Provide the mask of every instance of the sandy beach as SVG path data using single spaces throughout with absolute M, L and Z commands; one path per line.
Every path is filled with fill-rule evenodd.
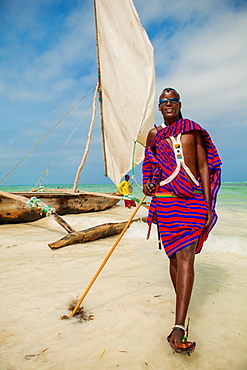
M 196 278 L 189 311 L 190 321 L 189 339 L 197 341 L 196 351 L 190 357 L 174 354 L 166 340 L 174 321 L 174 294 L 168 273 L 168 261 L 163 251 L 158 250 L 155 226 L 150 239 L 146 240 L 147 225 L 141 221 L 133 224 L 127 231 L 88 294 L 82 304 L 86 316 L 93 318 L 87 321 L 76 318 L 61 320 L 61 316 L 70 314 L 68 308 L 71 302 L 78 301 L 116 239 L 117 235 L 89 243 L 72 245 L 56 250 L 51 250 L 47 244 L 63 237 L 67 233 L 50 217 L 32 223 L 0 226 L 1 263 L 1 369 L 7 370 L 38 369 L 68 370 L 73 369 L 169 369 L 179 368 L 186 369 L 224 369 L 243 370 L 247 368 L 247 354 L 244 346 L 247 339 L 246 311 L 247 307 L 246 286 L 246 239 L 244 235 L 246 218 L 241 220 L 240 229 L 235 232 L 242 237 L 242 249 L 237 253 L 231 249 L 235 236 L 226 237 L 232 218 L 224 214 L 207 241 L 201 254 L 196 257 Z M 102 223 L 128 220 L 133 211 L 119 205 L 109 210 L 97 213 L 64 216 L 68 223 L 78 231 Z M 138 216 L 143 217 L 147 213 L 145 207 L 138 210 Z M 216 251 L 214 244 L 218 243 Z

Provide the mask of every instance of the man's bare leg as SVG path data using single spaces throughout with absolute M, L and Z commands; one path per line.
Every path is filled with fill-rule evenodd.
M 173 283 L 176 294 L 176 311 L 175 324 L 184 326 L 189 304 L 193 286 L 194 278 L 194 264 L 195 250 L 197 241 L 191 245 L 178 252 L 177 252 L 175 256 L 170 258 L 170 271 L 171 279 Z M 182 342 L 182 340 L 184 333 L 180 330 L 176 330 L 171 334 L 170 340 L 177 346 L 185 348 L 189 346 L 190 343 Z
M 177 274 L 177 263 L 176 254 L 171 257 L 170 257 L 169 261 L 170 259 L 170 275 L 175 292 L 176 292 L 176 288 Z

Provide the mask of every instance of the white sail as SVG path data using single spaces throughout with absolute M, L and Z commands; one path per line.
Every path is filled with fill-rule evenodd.
M 147 133 L 153 127 L 154 115 L 155 78 L 153 48 L 144 29 L 141 24 L 132 0 L 95 0 L 97 30 L 98 50 L 102 96 L 103 138 L 105 149 L 107 174 L 116 185 L 121 179 L 132 167 L 132 155 L 135 141 L 140 142 L 136 146 L 134 165 L 139 164 L 143 158 L 143 154 Z

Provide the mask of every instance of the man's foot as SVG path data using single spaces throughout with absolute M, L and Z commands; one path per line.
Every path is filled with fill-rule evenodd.
M 168 342 L 172 348 L 176 353 L 182 354 L 190 356 L 191 353 L 195 350 L 196 344 L 195 342 L 188 342 L 187 339 L 187 333 L 185 328 L 181 325 L 174 325 L 173 328 L 172 332 L 170 334 L 167 338 Z

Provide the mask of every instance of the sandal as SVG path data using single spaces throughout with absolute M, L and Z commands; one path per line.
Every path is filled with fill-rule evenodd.
M 195 350 L 196 344 L 195 342 L 191 342 L 191 344 L 190 346 L 186 348 L 178 346 L 176 346 L 174 342 L 172 342 L 170 338 L 175 330 L 180 330 L 184 332 L 184 336 L 183 337 L 182 342 L 186 342 L 187 341 L 188 331 L 188 324 L 186 329 L 183 325 L 174 325 L 170 334 L 167 338 L 168 343 L 169 343 L 172 348 L 176 353 L 190 356 L 191 353 Z

